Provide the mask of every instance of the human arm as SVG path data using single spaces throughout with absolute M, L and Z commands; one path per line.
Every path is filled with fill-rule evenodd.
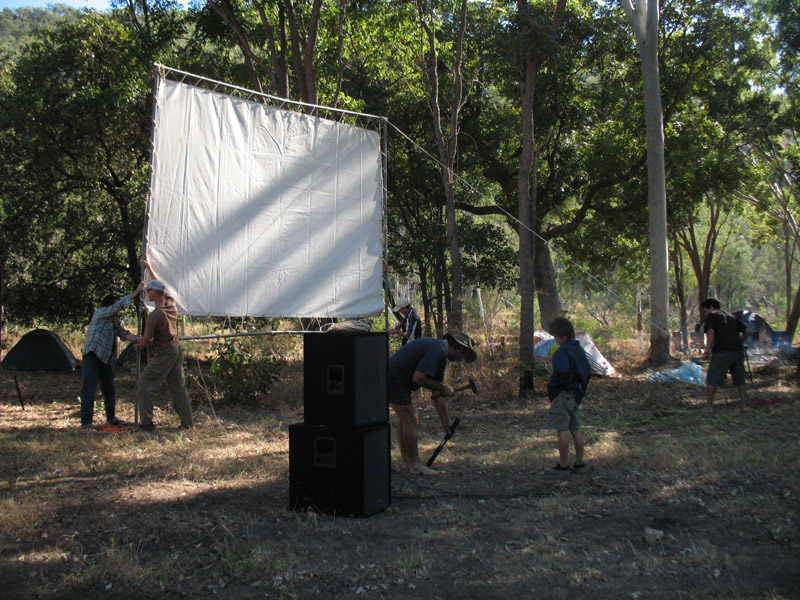
M 137 350 L 142 350 L 149 345 L 153 343 L 156 326 L 156 322 L 155 313 L 151 313 L 145 321 L 145 325 L 144 330 L 137 344 Z
M 140 282 L 136 288 L 131 292 L 130 297 L 132 299 L 136 298 L 144 289 L 146 284 L 144 283 L 146 282 Z
M 92 319 L 101 320 L 112 320 L 124 309 L 131 305 L 131 296 L 125 295 L 118 299 L 112 304 L 108 306 L 101 306 L 95 309 L 92 315 Z
M 713 349 L 715 342 L 715 333 L 714 329 L 710 329 L 706 331 L 706 352 L 710 359 Z
M 138 343 L 139 339 L 139 336 L 133 334 L 125 328 L 121 321 L 117 320 L 114 324 L 115 328 L 115 332 L 117 337 L 122 340 L 127 341 Z
M 394 327 L 388 331 L 394 335 L 398 335 L 404 339 L 410 339 L 406 331 L 407 328 L 409 315 L 404 315 L 402 321 L 396 321 Z
M 437 396 L 444 397 L 448 397 L 454 395 L 454 391 L 452 387 L 444 384 L 443 382 L 437 380 L 418 370 L 413 373 L 412 379 L 413 383 L 421 387 L 437 392 Z
M 574 375 L 571 363 L 565 349 L 560 346 L 551 357 L 552 371 L 547 387 L 548 393 L 548 397 L 551 401 L 557 397 L 562 391 L 572 391 L 572 387 Z
M 446 433 L 450 433 L 450 424 L 446 408 L 446 404 L 442 396 L 433 396 L 432 399 L 436 413 L 440 420 L 442 426 Z

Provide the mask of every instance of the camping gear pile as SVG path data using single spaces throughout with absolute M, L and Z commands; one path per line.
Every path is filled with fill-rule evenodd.
M 619 373 L 602 354 L 597 347 L 591 335 L 584 331 L 576 331 L 576 338 L 586 354 L 593 374 L 617 378 L 622 377 Z M 537 329 L 534 333 L 534 358 L 550 358 L 557 348 L 554 338 L 546 331 Z

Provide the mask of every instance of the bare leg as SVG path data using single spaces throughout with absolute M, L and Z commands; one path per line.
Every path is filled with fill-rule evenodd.
M 708 414 L 713 414 L 713 402 L 716 390 L 716 386 L 711 385 L 707 385 L 707 404 L 704 408 L 704 412 Z
M 411 466 L 408 461 L 407 452 L 404 441 L 406 434 L 405 430 L 404 419 L 399 418 L 398 414 L 397 429 L 397 439 L 399 450 L 400 450 L 402 467 L 409 470 Z
M 747 399 L 746 386 L 739 386 L 738 389 L 739 394 L 741 403 L 741 407 L 744 408 L 747 406 Z
M 568 466 L 569 456 L 569 432 L 559 430 L 558 433 L 559 462 L 560 466 L 565 468 Z
M 576 460 L 575 464 L 576 466 L 584 464 L 584 439 L 581 432 L 578 430 L 572 430 L 571 433 L 574 441 L 575 447 Z
M 398 418 L 398 445 L 400 450 L 403 467 L 409 469 L 412 474 L 436 475 L 440 473 L 424 465 L 419 457 L 418 442 L 417 413 L 413 405 L 397 405 L 393 404 L 391 405 Z

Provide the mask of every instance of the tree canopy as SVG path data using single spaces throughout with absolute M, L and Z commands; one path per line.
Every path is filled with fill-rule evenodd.
M 455 315 L 475 287 L 526 297 L 520 308 L 522 355 L 535 315 L 534 292 L 541 326 L 561 311 L 561 292 L 586 277 L 625 283 L 619 290 L 631 305 L 636 290 L 646 289 L 649 256 L 647 154 L 641 63 L 635 37 L 620 3 L 610 2 L 403 3 L 265 0 L 199 0 L 186 9 L 163 0 L 116 0 L 115 9 L 101 14 L 64 8 L 2 10 L 0 18 L 0 208 L 4 234 L 0 247 L 7 287 L 4 297 L 8 319 L 80 321 L 107 290 L 124 290 L 137 280 L 150 147 L 152 68 L 155 61 L 281 97 L 383 115 L 391 122 L 388 156 L 389 275 L 420 299 L 428 330 L 440 332 L 458 321 Z M 771 243 L 784 272 L 782 292 L 751 300 L 770 304 L 792 324 L 800 314 L 797 260 L 797 5 L 787 0 L 680 0 L 662 5 L 656 42 L 663 130 L 668 242 L 671 259 L 682 271 L 671 274 L 672 292 L 682 309 L 669 317 L 684 322 L 698 297 L 718 292 L 733 245 L 707 242 L 725 239 L 732 224 L 747 225 L 749 249 L 762 257 Z

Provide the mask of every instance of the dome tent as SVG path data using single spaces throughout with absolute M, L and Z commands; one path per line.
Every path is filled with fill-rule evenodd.
M 13 369 L 21 371 L 40 371 L 73 370 L 80 364 L 72 352 L 57 334 L 45 329 L 36 329 L 25 334 L 2 360 L 2 367 L 6 369 Z

